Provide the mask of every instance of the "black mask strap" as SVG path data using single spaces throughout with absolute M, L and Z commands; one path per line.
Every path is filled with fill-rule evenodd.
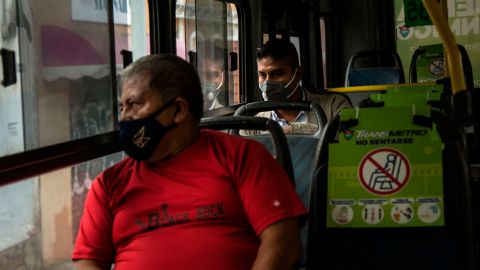
M 172 104 L 173 104 L 176 98 L 173 98 L 171 99 L 163 104 L 163 105 L 151 114 L 150 117 L 155 117 L 165 110 L 166 109 Z

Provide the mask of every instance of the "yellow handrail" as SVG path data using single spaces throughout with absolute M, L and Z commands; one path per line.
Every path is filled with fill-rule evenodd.
M 444 47 L 446 51 L 448 61 L 448 70 L 449 70 L 452 87 L 453 94 L 466 90 L 466 86 L 464 78 L 463 70 L 460 53 L 458 47 L 455 37 L 452 32 L 448 24 L 448 21 L 444 17 L 440 5 L 434 0 L 423 0 L 426 9 L 430 17 L 438 32 L 439 36 L 444 43 Z
M 331 92 L 346 93 L 362 92 L 377 91 L 383 91 L 390 87 L 401 86 L 410 86 L 431 85 L 435 85 L 435 83 L 433 82 L 417 82 L 413 83 L 393 84 L 374 85 L 360 86 L 341 87 L 329 88 L 325 90 Z

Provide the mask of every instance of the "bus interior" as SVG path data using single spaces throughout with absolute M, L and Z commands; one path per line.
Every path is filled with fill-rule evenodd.
M 125 158 L 117 138 L 119 85 L 118 76 L 123 69 L 141 56 L 152 54 L 175 54 L 190 62 L 198 71 L 204 91 L 204 117 L 200 126 L 238 134 L 239 129 L 256 128 L 271 131 L 274 141 L 265 135 L 254 137 L 268 148 L 289 174 L 310 214 L 309 224 L 301 231 L 305 251 L 298 269 L 479 269 L 480 263 L 480 0 L 225 0 L 147 0 L 143 1 L 109 0 L 64 1 L 56 0 L 3 0 L 0 4 L 1 31 L 0 142 L 0 269 L 73 269 L 71 255 L 87 192 L 98 173 Z M 255 49 L 271 39 L 287 39 L 295 45 L 304 71 L 301 85 L 313 94 L 346 96 L 353 105 L 331 121 L 324 120 L 322 109 L 310 102 L 264 102 L 258 84 Z M 315 112 L 321 129 L 313 135 L 284 134 L 270 121 L 252 120 L 254 113 L 278 108 L 289 108 Z

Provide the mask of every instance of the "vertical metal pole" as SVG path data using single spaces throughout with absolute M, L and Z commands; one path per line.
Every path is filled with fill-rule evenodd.
M 113 117 L 114 127 L 117 127 L 118 121 L 118 106 L 117 95 L 118 97 L 117 89 L 117 85 L 116 62 L 115 39 L 114 21 L 113 0 L 108 0 L 107 3 L 108 28 L 109 37 L 110 57 L 110 64 L 111 86 L 112 110 Z

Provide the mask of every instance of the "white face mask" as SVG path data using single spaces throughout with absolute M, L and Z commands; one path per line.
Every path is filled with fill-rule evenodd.
M 206 93 L 209 101 L 213 100 L 214 99 L 218 96 L 219 92 L 219 91 L 224 85 L 224 73 L 223 70 L 221 74 L 222 78 L 221 82 L 217 85 L 216 85 L 213 83 L 207 83 L 203 84 L 202 89 L 205 95 Z
M 267 80 L 262 83 L 259 83 L 259 87 L 262 92 L 262 96 L 265 101 L 269 100 L 276 101 L 282 100 L 286 100 L 292 96 L 296 91 L 298 88 L 298 82 L 294 89 L 290 93 L 289 87 L 294 80 L 296 76 L 297 72 L 298 69 L 295 69 L 295 72 L 291 80 L 286 84 L 282 82 L 279 82 Z

